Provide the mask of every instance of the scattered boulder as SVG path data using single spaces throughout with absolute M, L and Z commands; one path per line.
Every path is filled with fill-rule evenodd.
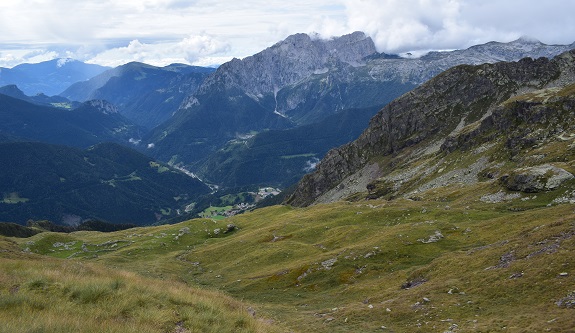
M 337 258 L 332 258 L 334 259 L 329 259 L 325 261 L 321 262 L 322 267 L 326 270 L 330 270 L 337 261 Z
M 230 233 L 237 230 L 239 228 L 236 225 L 232 224 L 228 224 L 226 227 L 226 228 L 223 233 L 226 234 L 226 233 Z
M 444 238 L 443 234 L 439 231 L 434 231 L 436 232 L 432 235 L 427 238 L 429 239 L 418 239 L 418 241 L 425 244 L 438 242 L 440 239 Z
M 570 293 L 565 297 L 555 302 L 556 305 L 560 307 L 567 308 L 575 308 L 575 291 L 574 291 Z
M 521 197 L 521 194 L 517 193 L 513 193 L 507 194 L 503 191 L 499 191 L 499 192 L 493 194 L 489 194 L 483 195 L 480 199 L 480 201 L 487 203 L 498 203 L 506 201 L 510 201 Z
M 400 287 L 403 289 L 407 289 L 418 286 L 428 281 L 426 279 L 422 277 L 418 277 L 414 279 L 406 282 Z
M 537 166 L 518 169 L 509 174 L 502 177 L 500 179 L 502 183 L 507 189 L 515 191 L 520 191 L 528 193 L 532 193 L 553 190 L 557 188 L 566 181 L 573 179 L 575 176 L 564 169 L 548 164 Z

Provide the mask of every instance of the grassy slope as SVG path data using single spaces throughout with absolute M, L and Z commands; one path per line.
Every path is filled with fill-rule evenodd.
M 488 332 L 569 331 L 575 324 L 572 308 L 559 307 L 555 303 L 574 291 L 575 264 L 570 258 L 575 248 L 575 213 L 573 204 L 547 206 L 548 198 L 542 195 L 520 211 L 516 211 L 521 200 L 491 204 L 480 202 L 477 194 L 491 191 L 492 183 L 481 183 L 471 187 L 450 186 L 422 194 L 421 201 L 404 200 L 330 204 L 301 209 L 277 206 L 238 216 L 225 221 L 193 220 L 176 225 L 134 229 L 108 234 L 89 232 L 79 232 L 67 235 L 46 232 L 20 241 L 20 247 L 57 257 L 67 257 L 79 251 L 68 261 L 42 261 L 43 265 L 55 265 L 51 273 L 42 275 L 48 286 L 59 285 L 52 297 L 73 307 L 82 306 L 89 312 L 93 304 L 82 304 L 73 296 L 76 289 L 101 288 L 112 304 L 102 307 L 101 317 L 117 317 L 119 293 L 158 299 L 153 305 L 142 308 L 136 300 L 124 307 L 133 325 L 147 322 L 146 311 L 154 310 L 150 318 L 156 318 L 157 308 L 174 306 L 170 298 L 180 294 L 166 286 L 197 292 L 185 285 L 219 290 L 253 305 L 260 316 L 274 318 L 277 330 L 284 326 L 296 331 L 341 332 L 380 332 L 383 326 L 394 332 L 442 332 L 448 330 Z M 74 269 L 65 267 L 86 267 L 96 272 L 93 283 L 80 278 Z M 22 276 L 18 282 L 27 293 L 39 293 L 33 287 L 36 276 Z M 12 269 L 13 273 L 3 273 L 1 293 L 6 296 L 18 269 Z M 171 314 L 155 328 L 160 331 L 175 325 L 180 319 Z M 214 229 L 224 229 L 227 223 L 233 223 L 241 229 L 232 233 L 215 235 Z M 2 260 L 3 267 L 25 266 L 24 258 L 15 262 Z M 238 317 L 226 325 L 239 321 L 254 325 L 252 320 L 234 312 Z M 125 286 L 116 291 L 111 286 L 124 276 Z M 405 282 L 427 281 L 419 286 L 403 289 Z M 222 311 L 211 313 L 219 320 L 231 317 Z M 426 243 L 437 231 L 443 236 L 437 242 Z M 191 313 L 184 322 L 186 326 L 196 322 Z M 67 243 L 69 249 L 52 246 L 56 242 Z M 12 313 L 5 306 L 2 317 Z M 83 242 L 87 251 L 80 250 Z M 31 269 L 39 275 L 34 264 Z
M 274 332 L 274 328 L 250 316 L 245 305 L 229 297 L 217 292 L 191 288 L 179 281 L 148 278 L 131 272 L 90 262 L 57 259 L 22 253 L 11 240 L 1 238 L 0 244 L 0 332 L 209 332 Z
M 355 202 L 342 202 L 297 209 L 281 206 L 269 207 L 221 221 L 198 219 L 174 225 L 131 229 L 113 233 L 77 232 L 69 234 L 43 233 L 24 239 L 1 238 L 0 266 L 0 331 L 19 331 L 25 317 L 45 318 L 33 322 L 37 327 L 63 331 L 77 330 L 74 323 L 89 321 L 94 310 L 106 324 L 128 325 L 110 329 L 120 331 L 150 326 L 151 331 L 208 331 L 205 325 L 223 322 L 215 331 L 228 331 L 367 332 L 572 332 L 575 325 L 575 204 L 554 204 L 556 198 L 575 200 L 575 179 L 567 181 L 554 191 L 537 193 L 508 193 L 496 179 L 513 169 L 549 163 L 575 174 L 575 147 L 569 108 L 544 126 L 568 129 L 539 139 L 539 145 L 515 146 L 514 154 L 505 147 L 505 139 L 489 141 L 489 133 L 473 138 L 476 145 L 449 153 L 422 155 L 414 148 L 381 160 L 382 166 L 395 164 L 388 180 L 379 185 L 385 189 L 396 176 L 402 186 L 400 191 L 386 194 L 390 200 L 362 200 L 367 194 L 354 195 Z M 207 296 L 206 301 L 218 309 L 213 311 L 194 304 L 195 296 L 185 303 L 178 299 L 194 292 Z M 464 169 L 484 158 L 487 162 L 477 174 L 480 181 L 463 181 L 472 169 Z M 274 324 L 267 326 L 246 314 L 244 303 L 256 308 L 256 318 L 273 318 Z M 508 131 L 509 137 L 521 132 L 537 134 L 537 129 L 523 126 Z M 482 196 L 500 193 L 504 199 L 496 203 L 481 201 Z M 240 229 L 230 233 L 223 233 L 230 222 Z M 437 181 L 437 188 L 424 189 L 432 181 Z M 55 258 L 22 253 L 21 249 Z M 475 125 L 471 124 L 462 131 L 472 131 Z M 56 304 L 55 312 L 45 304 Z M 127 315 L 118 321 L 123 310 Z

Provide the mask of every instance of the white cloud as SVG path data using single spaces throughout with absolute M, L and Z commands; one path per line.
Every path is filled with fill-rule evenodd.
M 60 55 L 57 52 L 43 49 L 33 50 L 23 49 L 13 49 L 11 50 L 7 50 L 0 52 L 0 67 L 5 67 L 10 68 L 22 63 L 36 63 L 51 60 L 56 58 Z
M 102 64 L 108 66 L 116 66 L 133 61 L 142 62 L 158 66 L 163 66 L 175 63 L 181 63 L 209 65 L 219 64 L 217 63 L 210 63 L 210 60 L 223 59 L 229 60 L 229 56 L 225 56 L 230 47 L 227 43 L 221 41 L 209 35 L 204 34 L 202 35 L 196 35 L 187 37 L 178 42 L 144 43 L 138 40 L 131 40 L 127 46 L 112 48 L 98 54 L 89 60 L 88 62 Z
M 317 0 L 312 2 L 308 0 L 121 0 L 13 0 L 0 2 L 0 67 L 40 58 L 27 53 L 40 50 L 41 55 L 68 56 L 81 60 L 110 65 L 120 64 L 129 61 L 142 61 L 154 64 L 165 64 L 171 61 L 204 64 L 208 62 L 251 55 L 294 33 L 303 32 L 319 32 L 323 37 L 337 36 L 359 30 L 364 31 L 373 38 L 379 50 L 390 53 L 421 50 L 462 48 L 492 40 L 509 41 L 523 35 L 529 35 L 548 43 L 572 43 L 575 39 L 575 21 L 571 18 L 575 9 L 575 2 L 571 0 L 526 1 L 517 0 Z
M 207 35 L 201 35 L 197 36 L 191 36 L 186 38 L 177 44 L 177 49 L 181 50 L 185 55 L 186 60 L 191 63 L 195 63 L 200 59 L 209 56 L 228 53 L 230 49 L 230 45 Z
M 334 29 L 331 21 L 319 30 L 328 36 L 332 30 L 362 30 L 372 37 L 380 51 L 394 53 L 417 50 L 465 48 L 469 46 L 494 40 L 509 41 L 524 35 L 529 35 L 548 43 L 572 43 L 575 39 L 575 22 L 572 18 L 572 14 L 575 10 L 575 2 L 567 0 L 554 0 L 526 3 L 521 0 L 485 0 L 479 1 L 465 0 L 344 0 L 347 16 L 343 29 Z

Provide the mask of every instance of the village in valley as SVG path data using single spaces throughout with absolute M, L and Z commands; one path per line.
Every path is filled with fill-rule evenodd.
M 277 188 L 267 187 L 262 187 L 264 188 L 259 188 L 257 192 L 246 192 L 249 200 L 235 204 L 227 206 L 217 207 L 210 207 L 205 210 L 201 213 L 199 215 L 204 218 L 209 218 L 217 220 L 223 219 L 240 214 L 244 212 L 254 208 L 257 203 L 269 197 L 275 196 L 281 193 L 281 190 Z

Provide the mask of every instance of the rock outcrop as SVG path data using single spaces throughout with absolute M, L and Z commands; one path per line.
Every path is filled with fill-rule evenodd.
M 572 174 L 565 170 L 549 164 L 544 165 L 518 169 L 508 175 L 503 176 L 501 180 L 505 187 L 510 190 L 531 193 L 553 190 L 559 187 L 564 182 L 575 178 Z

